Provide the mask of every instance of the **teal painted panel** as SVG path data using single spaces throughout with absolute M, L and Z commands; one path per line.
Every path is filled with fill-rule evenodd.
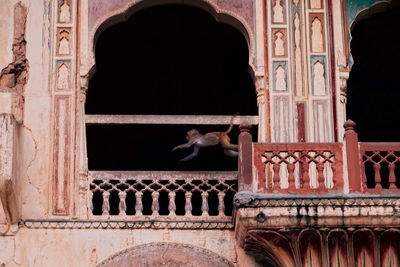
M 379 2 L 383 2 L 388 0 L 381 1 L 373 0 L 346 0 L 346 9 L 347 23 L 348 29 L 349 29 L 356 16 L 360 10 L 371 7 L 374 3 Z
M 379 0 L 381 1 L 373 0 L 346 0 L 346 20 L 348 33 L 348 42 L 350 45 L 350 36 L 351 38 L 350 28 L 358 13 L 363 9 L 371 7 L 374 3 L 381 2 L 386 2 L 389 0 Z M 352 59 L 350 54 L 349 56 L 349 60 L 350 60 L 349 64 L 352 65 Z

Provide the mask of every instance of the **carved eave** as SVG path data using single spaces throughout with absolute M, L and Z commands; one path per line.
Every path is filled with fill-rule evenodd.
M 263 231 L 270 231 L 272 230 L 277 232 L 297 229 L 299 230 L 310 227 L 318 229 L 331 229 L 340 228 L 345 229 L 378 228 L 387 229 L 395 227 L 400 227 L 400 195 L 396 194 L 384 196 L 380 195 L 362 195 L 358 194 L 342 195 L 318 196 L 301 196 L 285 195 L 257 194 L 245 192 L 241 192 L 236 195 L 234 200 L 235 206 L 235 224 L 236 238 L 243 247 L 251 234 L 252 230 Z

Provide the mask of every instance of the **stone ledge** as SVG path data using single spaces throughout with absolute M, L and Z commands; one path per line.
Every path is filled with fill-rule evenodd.
M 233 223 L 231 220 L 227 221 L 195 221 L 191 222 L 173 221 L 110 221 L 78 220 L 28 220 L 20 221 L 20 226 L 30 229 L 149 229 L 147 228 L 154 229 L 233 229 Z

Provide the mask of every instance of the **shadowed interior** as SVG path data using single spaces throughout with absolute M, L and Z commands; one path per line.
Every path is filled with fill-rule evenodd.
M 145 9 L 134 14 L 125 22 L 110 27 L 99 36 L 95 49 L 96 61 L 96 72 L 90 80 L 86 106 L 86 114 L 147 114 L 170 115 L 232 115 L 238 112 L 242 115 L 258 115 L 254 84 L 248 71 L 248 46 L 245 38 L 238 30 L 228 25 L 217 22 L 211 15 L 200 9 L 183 5 L 163 5 Z M 89 169 L 104 170 L 237 170 L 237 158 L 228 158 L 219 146 L 202 149 L 197 158 L 187 163 L 179 164 L 178 160 L 191 153 L 192 149 L 171 152 L 172 147 L 186 142 L 186 131 L 197 127 L 201 133 L 226 130 L 228 126 L 186 125 L 87 125 L 87 136 Z M 237 143 L 238 130 L 236 125 L 230 135 L 233 143 Z M 256 137 L 257 127 L 253 128 L 253 136 Z

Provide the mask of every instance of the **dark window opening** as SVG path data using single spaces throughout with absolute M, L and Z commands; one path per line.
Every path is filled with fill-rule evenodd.
M 214 131 L 223 131 L 227 129 L 228 125 L 136 125 L 87 125 L 87 144 L 89 159 L 89 170 L 161 170 L 165 171 L 180 170 L 186 170 L 233 171 L 237 170 L 237 157 L 230 157 L 225 155 L 222 148 L 219 145 L 210 147 L 201 148 L 197 157 L 187 162 L 180 163 L 179 160 L 192 153 L 193 147 L 187 149 L 183 149 L 172 151 L 175 146 L 186 142 L 186 132 L 193 128 L 198 129 L 200 133 L 204 133 Z M 229 135 L 232 143 L 238 144 L 239 127 L 235 126 Z M 257 127 L 253 127 L 252 134 L 254 142 L 257 135 Z
M 400 20 L 400 5 L 394 1 L 387 3 L 380 3 L 361 13 L 356 19 L 351 30 L 352 39 L 351 44 L 351 51 L 354 61 L 348 82 L 347 93 L 348 98 L 347 109 L 347 117 L 357 123 L 356 128 L 360 141 L 369 142 L 391 142 L 400 141 Z
M 96 71 L 90 79 L 86 105 L 86 114 L 171 115 L 232 115 L 238 112 L 242 115 L 258 115 L 254 84 L 248 71 L 249 52 L 245 37 L 236 29 L 228 25 L 218 22 L 208 13 L 200 9 L 183 5 L 163 5 L 146 9 L 133 14 L 127 21 L 113 26 L 104 31 L 97 40 L 95 49 Z M 218 171 L 237 170 L 237 158 L 231 158 L 225 155 L 219 146 L 205 148 L 201 149 L 198 157 L 186 163 L 179 163 L 179 160 L 190 154 L 194 148 L 171 151 L 173 147 L 186 142 L 186 131 L 196 127 L 201 133 L 226 130 L 228 125 L 162 125 L 144 124 L 107 125 L 93 124 L 87 125 L 87 145 L 90 170 L 203 170 Z M 230 135 L 233 143 L 237 144 L 239 128 L 235 125 Z M 255 139 L 257 135 L 257 127 L 253 127 L 252 133 Z

